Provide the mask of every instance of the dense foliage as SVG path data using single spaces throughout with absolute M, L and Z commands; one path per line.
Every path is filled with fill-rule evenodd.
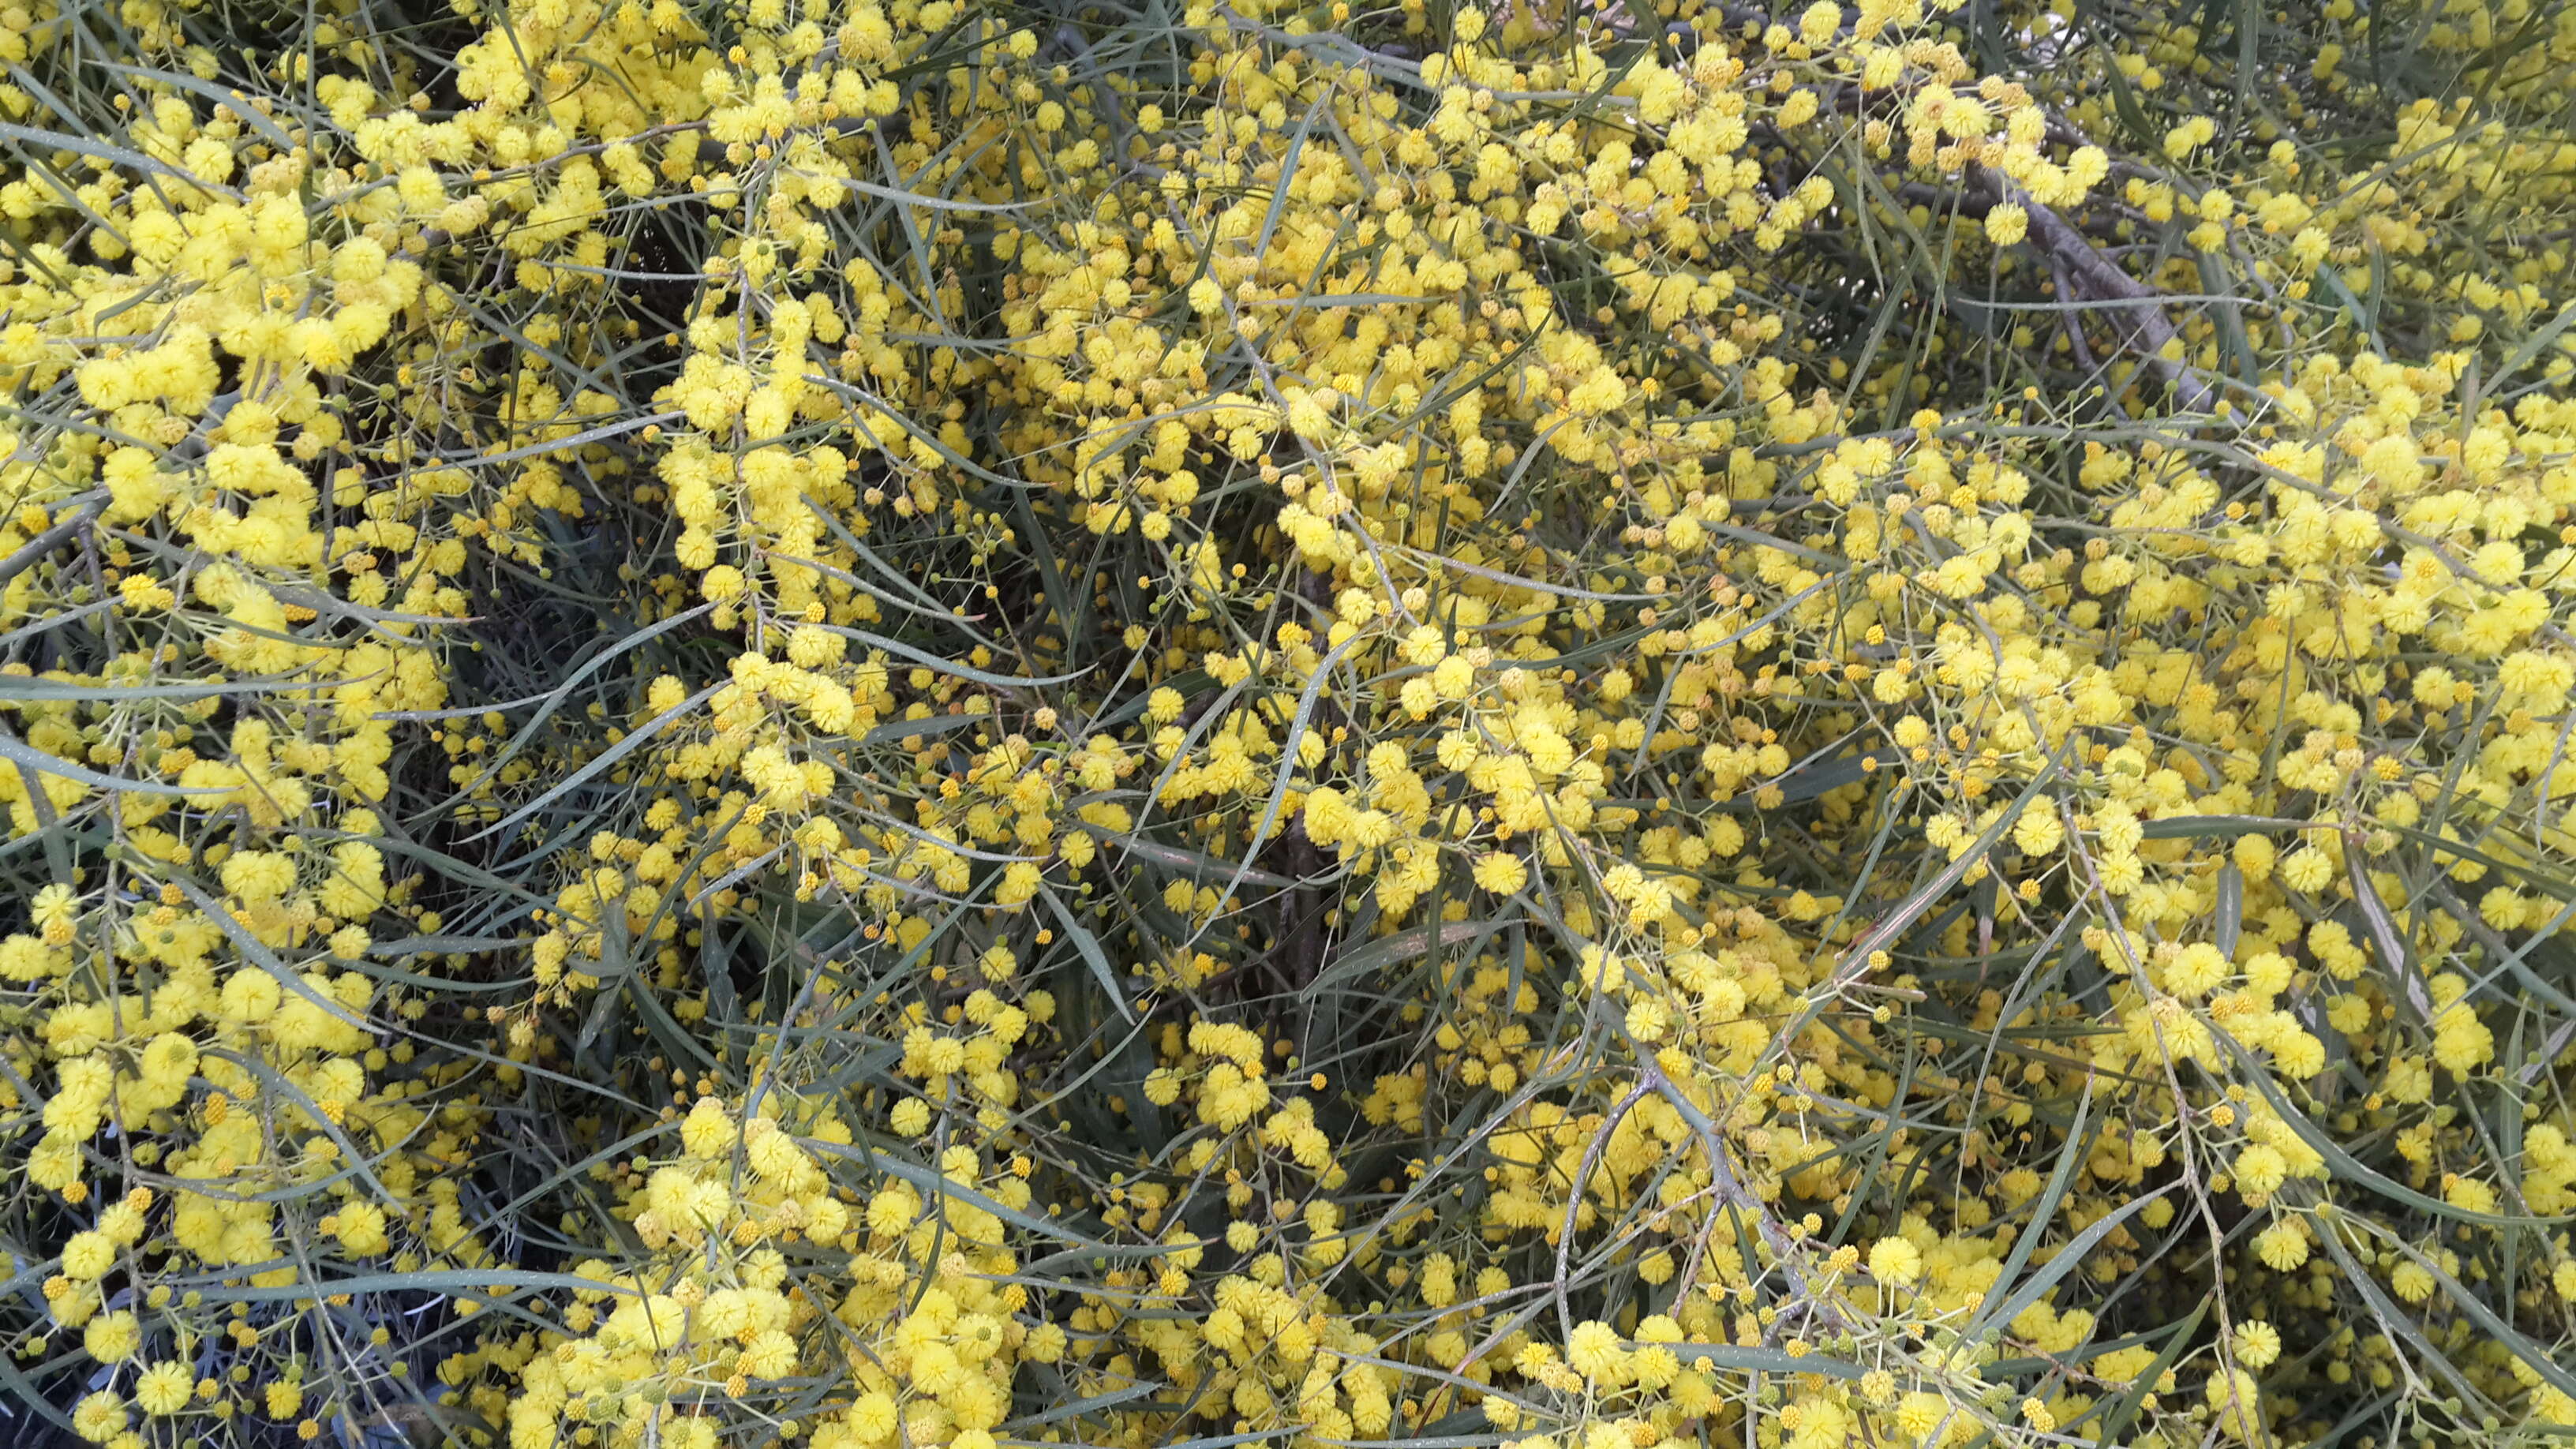
M 108 1444 L 903 1449 L 1389 1445 L 1563 1449 L 2543 1445 L 2576 1431 L 2575 911 L 2576 9 L 2559 0 L 1827 0 L 1777 13 L 1684 0 L 1298 6 L 1285 0 L 451 0 L 13 0 L 0 17 L 0 1161 L 0 1439 Z

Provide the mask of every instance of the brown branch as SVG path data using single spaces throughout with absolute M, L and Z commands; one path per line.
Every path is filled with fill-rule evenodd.
M 0 561 L 0 587 L 52 553 L 85 529 L 106 507 L 106 498 L 87 497 L 73 512 Z
M 2162 307 L 2163 293 L 2129 275 L 2100 253 L 2074 225 L 1999 172 L 1980 164 L 1968 168 L 1967 184 L 2022 207 L 2030 220 L 2026 241 L 2064 271 L 2074 300 L 2128 303 L 2111 311 L 2128 322 L 2128 345 L 2175 388 L 2176 402 L 2187 412 L 2208 412 L 2215 402 L 2209 385 L 2189 365 L 2167 354 L 2167 348 L 2179 340 L 2179 333 Z

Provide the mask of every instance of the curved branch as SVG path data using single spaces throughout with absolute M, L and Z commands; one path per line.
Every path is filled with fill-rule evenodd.
M 2209 412 L 2215 400 L 2211 388 L 2198 372 L 2166 351 L 2179 340 L 2179 333 L 2163 309 L 2163 292 L 2129 275 L 2097 251 L 2093 244 L 2059 213 L 1992 168 L 1979 165 L 1968 167 L 1967 182 L 1998 200 L 2021 206 L 2030 220 L 2026 241 L 2058 267 L 2076 299 L 2131 304 L 2115 309 L 2113 315 L 2127 318 L 2130 347 L 2174 387 L 2177 403 L 2188 412 Z

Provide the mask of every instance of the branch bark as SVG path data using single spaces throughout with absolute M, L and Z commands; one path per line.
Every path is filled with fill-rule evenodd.
M 2196 370 L 2166 352 L 2181 335 L 2163 309 L 2163 293 L 2123 271 L 2102 254 L 2072 223 L 1997 171 L 1981 165 L 1967 168 L 1968 185 L 1997 201 L 2021 205 L 2030 220 L 2026 240 L 2056 267 L 2072 300 L 2124 303 L 2109 314 L 2125 320 L 2129 346 L 2173 386 L 2177 404 L 2187 412 L 2209 412 L 2215 400 L 2211 388 Z

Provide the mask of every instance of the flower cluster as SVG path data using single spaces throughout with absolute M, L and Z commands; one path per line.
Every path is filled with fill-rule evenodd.
M 0 807 L 0 1152 L 0 1377 L 35 1419 L 111 1449 L 382 1437 L 507 1449 L 1441 1443 L 1564 1449 L 2011 1445 L 2543 1441 L 2576 1422 L 2576 1155 L 2571 696 L 2576 696 L 2574 10 L 2474 0 L 2235 16 L 2158 2 L 2111 18 L 2020 2 L 1442 6 L 1199 0 L 1130 13 L 937 0 L 458 0 L 435 16 L 132 0 L 110 17 L 47 3 L 0 12 Z

